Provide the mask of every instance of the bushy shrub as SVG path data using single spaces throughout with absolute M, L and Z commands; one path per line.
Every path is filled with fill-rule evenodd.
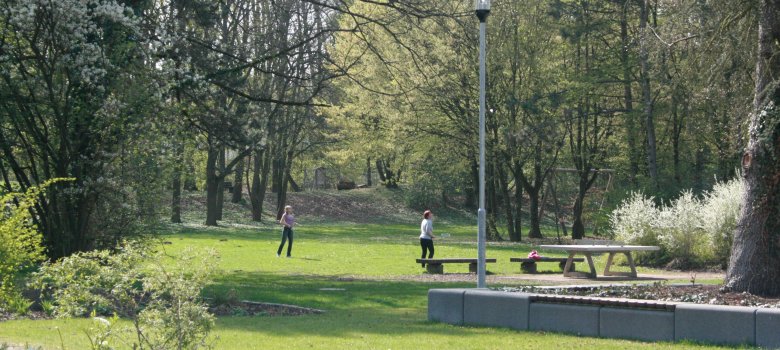
M 725 268 L 728 262 L 733 241 L 733 236 L 741 211 L 743 200 L 743 196 L 745 184 L 740 178 L 723 183 L 719 182 L 714 186 L 713 190 L 707 193 L 702 201 L 701 220 L 702 226 L 704 231 L 707 235 L 708 243 L 713 254 L 713 261 Z
M 740 178 L 724 183 L 717 183 L 711 191 L 704 193 L 700 200 L 690 191 L 684 191 L 681 196 L 668 205 L 656 206 L 652 197 L 646 197 L 640 193 L 635 193 L 618 207 L 610 216 L 610 222 L 616 239 L 629 244 L 650 245 L 659 245 L 663 249 L 659 256 L 667 257 L 675 267 L 688 268 L 710 265 L 719 265 L 723 267 L 729 258 L 733 235 L 739 215 L 742 202 L 741 196 L 744 189 L 744 182 Z
M 707 244 L 707 239 L 701 227 L 701 221 L 700 217 L 701 203 L 690 191 L 684 191 L 681 196 L 668 205 L 661 208 L 655 221 L 654 226 L 658 233 L 658 239 L 661 245 L 673 260 L 673 267 L 688 268 L 696 266 L 707 261 L 710 256 Z
M 19 277 L 19 273 L 26 271 L 45 259 L 41 233 L 38 230 L 32 218 L 30 209 L 37 203 L 38 197 L 48 185 L 58 180 L 52 180 L 39 187 L 31 187 L 24 193 L 8 193 L 0 196 L 0 203 L 3 207 L 0 213 L 0 308 L 6 309 L 15 313 L 24 313 L 29 303 L 23 299 L 16 287 L 15 281 Z
M 54 264 L 45 263 L 36 276 L 34 285 L 42 290 L 43 298 L 53 300 L 54 316 L 65 317 L 93 316 L 97 326 L 89 331 L 90 340 L 101 340 L 93 343 L 93 348 L 104 349 L 106 342 L 113 341 L 132 344 L 134 348 L 147 349 L 197 349 L 209 346 L 207 341 L 214 319 L 203 302 L 200 293 L 215 269 L 215 252 L 209 252 L 205 254 L 188 249 L 173 261 L 158 252 L 147 253 L 148 249 L 134 244 L 125 244 L 118 252 L 112 253 L 106 250 L 75 254 Z M 133 329 L 116 330 L 113 321 L 101 316 L 116 315 L 132 320 Z
M 610 214 L 610 223 L 616 239 L 627 243 L 639 245 L 659 245 L 657 233 L 653 227 L 654 221 L 659 214 L 652 197 L 645 197 L 645 195 L 639 192 L 635 192 L 631 194 L 632 195 Z

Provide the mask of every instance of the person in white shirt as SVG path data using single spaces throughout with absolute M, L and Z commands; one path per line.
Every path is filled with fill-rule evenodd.
M 433 214 L 430 210 L 426 210 L 423 215 L 423 219 L 421 223 L 421 233 L 419 237 L 422 250 L 422 259 L 426 259 L 426 252 L 428 252 L 428 259 L 433 258 L 434 254 L 434 249 L 433 238 L 436 238 L 433 234 Z M 425 267 L 425 263 L 422 263 L 422 267 Z

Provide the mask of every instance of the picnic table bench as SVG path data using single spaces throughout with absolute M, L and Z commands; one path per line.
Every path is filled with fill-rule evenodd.
M 604 272 L 604 276 L 624 276 L 636 278 L 637 274 L 634 261 L 631 255 L 631 251 L 657 251 L 661 247 L 655 246 L 610 245 L 541 245 L 540 248 L 544 249 L 559 250 L 563 250 L 569 253 L 567 261 L 563 273 L 565 277 L 581 277 L 596 278 L 597 276 L 595 267 L 592 260 L 592 253 L 609 253 Z M 621 253 L 627 257 L 627 261 L 631 270 L 630 272 L 618 272 L 610 271 L 613 261 L 614 255 Z M 583 254 L 589 263 L 590 272 L 586 273 L 572 271 L 573 259 L 576 254 Z
M 417 263 L 425 264 L 427 272 L 434 274 L 443 274 L 443 264 L 450 263 L 469 263 L 469 272 L 476 273 L 478 260 L 477 258 L 433 258 L 431 259 L 416 259 Z M 493 258 L 485 258 L 486 263 L 495 263 L 497 259 Z
M 561 269 L 565 269 L 565 265 L 568 259 L 566 258 L 540 257 L 538 260 L 531 258 L 510 258 L 510 262 L 521 262 L 521 270 L 526 273 L 537 273 L 537 262 L 558 262 Z M 574 262 L 584 262 L 584 258 L 574 258 L 571 267 L 571 271 L 575 270 L 575 266 Z

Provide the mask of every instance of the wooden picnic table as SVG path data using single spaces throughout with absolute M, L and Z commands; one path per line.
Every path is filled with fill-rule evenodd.
M 581 277 L 596 278 L 597 276 L 595 267 L 591 255 L 594 253 L 609 253 L 608 257 L 603 275 L 606 276 L 626 276 L 636 278 L 637 276 L 636 268 L 631 253 L 633 251 L 656 251 L 661 249 L 657 246 L 616 245 L 540 245 L 540 249 L 561 250 L 568 252 L 568 258 L 563 273 L 564 277 Z M 627 258 L 631 271 L 629 272 L 618 272 L 610 271 L 613 261 L 614 256 L 619 253 L 624 254 Z M 581 254 L 585 256 L 591 272 L 581 272 L 571 271 L 574 255 Z

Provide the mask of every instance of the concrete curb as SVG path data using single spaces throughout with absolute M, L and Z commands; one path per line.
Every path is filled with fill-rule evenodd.
M 465 293 L 464 304 L 464 320 L 465 324 L 474 325 L 479 325 L 509 328 L 519 330 L 527 330 L 530 300 L 528 294 L 524 293 L 503 293 L 497 294 L 493 291 L 487 290 L 467 290 Z
M 457 325 L 463 325 L 464 321 L 463 304 L 464 306 L 464 295 L 467 289 L 431 289 L 428 293 L 428 320 Z
M 469 325 L 503 327 L 519 330 L 541 330 L 576 334 L 586 336 L 658 341 L 688 340 L 719 344 L 760 346 L 767 348 L 780 348 L 780 310 L 746 307 L 657 302 L 644 306 L 640 303 L 630 303 L 617 299 L 567 296 L 559 302 L 536 294 L 497 291 L 482 289 L 431 289 L 428 294 L 428 320 L 457 325 Z

